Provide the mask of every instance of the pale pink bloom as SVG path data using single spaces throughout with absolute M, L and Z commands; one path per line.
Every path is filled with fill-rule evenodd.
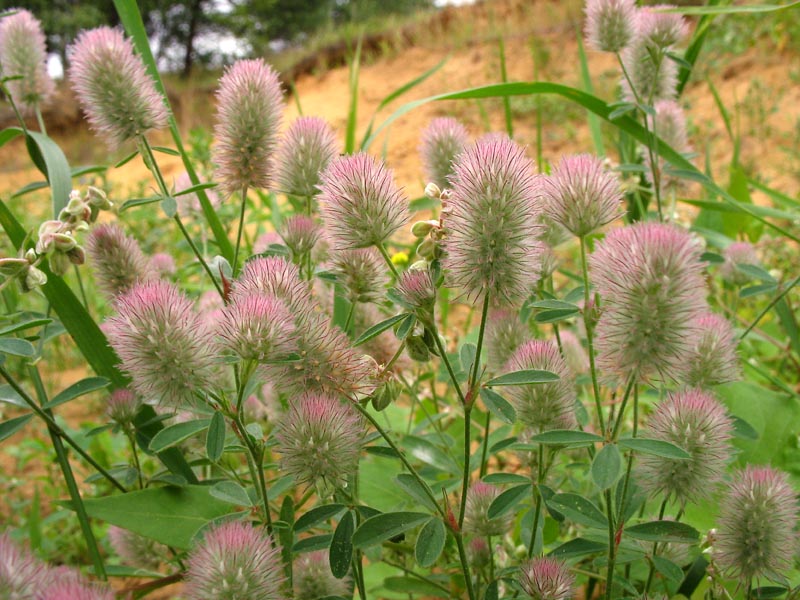
M 469 143 L 469 135 L 465 127 L 457 120 L 451 117 L 440 117 L 432 120 L 422 134 L 419 151 L 422 159 L 426 182 L 434 182 L 441 190 L 450 187 L 449 178 L 453 173 L 453 164 L 455 159 L 466 147 Z
M 617 53 L 628 45 L 636 33 L 636 23 L 638 12 L 635 0 L 587 0 L 585 10 L 586 15 L 585 34 L 588 46 L 592 49 L 599 51 Z
M 0 66 L 3 77 L 21 76 L 23 78 L 6 82 L 6 86 L 17 107 L 31 113 L 38 107 L 48 102 L 55 90 L 55 85 L 47 70 L 47 55 L 46 42 L 41 24 L 30 11 L 23 9 L 13 9 L 16 13 L 0 19 Z
M 285 134 L 276 156 L 276 182 L 282 192 L 299 197 L 311 198 L 317 195 L 321 174 L 339 153 L 335 132 L 327 121 L 319 117 L 300 117 L 294 121 Z
M 564 562 L 548 557 L 531 558 L 520 566 L 519 583 L 527 595 L 533 600 L 570 600 L 573 596 L 575 585 L 575 577 Z

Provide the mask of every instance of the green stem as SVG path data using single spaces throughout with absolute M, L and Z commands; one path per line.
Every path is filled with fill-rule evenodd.
M 643 594 L 646 598 L 654 577 L 655 567 L 654 561 L 651 558 L 648 575 Z M 666 497 L 661 503 L 658 520 L 663 520 L 668 500 Z M 657 556 L 658 543 L 653 543 L 652 557 Z
M 68 489 L 72 504 L 78 518 L 83 535 L 97 575 L 105 582 L 107 578 L 104 564 L 82 500 L 66 451 L 61 438 L 57 432 L 49 428 L 48 430 L 57 459 Z M 40 375 L 37 367 L 31 365 L 30 370 L 40 404 L 45 405 L 48 401 Z
M 38 103 L 35 106 L 35 113 L 38 125 L 42 134 L 47 135 L 46 127 L 42 116 L 41 109 Z
M 82 279 L 78 265 L 73 265 L 79 289 L 84 306 L 88 313 L 89 309 L 89 305 L 83 283 Z
M 583 315 L 587 338 L 593 394 L 601 432 L 605 435 L 605 425 L 600 397 L 600 393 L 595 360 L 593 337 L 593 328 L 591 320 L 591 299 L 585 237 L 579 237 L 580 245 L 581 259 L 584 290 L 584 304 Z
M 621 405 L 612 432 L 611 440 L 616 441 L 618 437 L 623 419 L 626 406 L 632 390 L 635 384 L 636 378 L 636 373 L 632 374 L 626 387 Z
M 490 413 L 487 409 L 486 416 L 486 420 L 482 444 L 482 449 L 480 471 L 480 476 L 481 478 L 485 476 L 488 465 L 487 461 L 488 447 L 488 443 L 490 431 L 490 424 L 491 420 Z
M 634 455 L 633 451 L 630 451 L 628 458 L 627 470 L 623 484 L 623 490 L 620 505 L 618 508 L 618 518 L 624 522 L 624 513 L 627 501 L 627 494 L 632 470 L 632 466 Z M 634 397 L 634 420 L 632 437 L 637 437 L 638 429 L 638 385 L 634 385 L 633 391 Z
M 144 489 L 144 486 L 141 468 L 137 449 L 135 439 L 133 434 L 128 427 L 126 427 L 125 434 L 129 442 L 133 458 L 135 469 L 136 467 L 139 489 Z
M 380 243 L 375 245 L 380 252 L 390 269 L 395 279 L 395 280 L 399 279 L 399 274 L 388 253 L 383 243 Z
M 608 566 L 607 571 L 605 596 L 606 600 L 612 600 L 612 593 L 614 570 L 616 555 L 616 545 L 615 524 L 611 494 L 610 490 L 606 490 L 605 493 L 607 519 L 608 521 L 608 540 L 609 544 L 608 555 Z
M 745 330 L 741 335 L 739 339 L 740 341 L 744 339 L 770 310 L 795 286 L 800 282 L 800 275 L 799 275 L 789 283 L 757 316 L 754 320 Z
M 432 332 L 437 349 L 440 353 L 440 357 L 444 363 L 449 375 L 451 381 L 463 406 L 466 406 L 466 399 L 456 378 L 455 374 L 444 347 L 441 341 L 437 329 Z
M 464 416 L 465 420 L 464 442 L 465 446 L 464 451 L 464 464 L 462 478 L 462 486 L 460 506 L 458 521 L 459 528 L 462 528 L 466 509 L 466 503 L 471 474 L 470 463 L 471 454 L 470 450 L 471 440 L 471 406 L 465 406 Z
M 475 592 L 464 546 L 463 537 L 460 531 L 455 536 L 456 541 L 463 573 L 467 588 L 468 595 L 470 600 L 476 600 Z
M 233 274 L 235 275 L 237 271 L 238 259 L 244 226 L 244 220 L 246 208 L 246 203 L 248 188 L 249 187 L 245 184 L 242 189 L 241 194 L 241 204 L 237 235 L 237 239 L 234 254 L 232 269 Z
M 478 374 L 480 363 L 482 349 L 484 338 L 488 312 L 490 301 L 490 294 L 487 290 L 484 300 L 478 338 L 477 342 L 476 353 L 472 371 L 468 384 L 470 391 L 474 388 L 477 382 Z
M 347 334 L 349 330 L 354 316 L 356 304 L 357 300 L 353 299 L 350 301 L 350 305 L 343 331 Z

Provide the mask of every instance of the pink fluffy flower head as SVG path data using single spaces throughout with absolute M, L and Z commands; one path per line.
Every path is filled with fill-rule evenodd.
M 686 377 L 686 383 L 693 387 L 705 388 L 729 382 L 735 381 L 740 378 L 740 373 L 736 351 L 737 343 L 732 326 L 728 320 L 719 315 L 709 312 L 696 317 L 695 324 L 699 333 Z
M 8 534 L 1 534 L 0 539 L 0 590 L 4 593 L 9 594 L 8 598 L 24 600 L 33 600 L 34 592 L 40 588 L 46 580 L 44 576 L 46 569 L 46 565 L 27 550 L 21 548 L 11 540 Z
M 283 102 L 279 79 L 274 69 L 261 59 L 238 60 L 226 70 L 221 79 L 217 93 L 217 120 L 215 128 L 217 143 L 214 149 L 214 158 L 217 164 L 216 176 L 224 193 L 228 195 L 245 187 L 263 189 L 269 186 L 273 170 L 272 163 L 282 116 Z
M 738 268 L 738 265 L 749 265 L 760 266 L 760 261 L 753 245 L 747 242 L 734 242 L 727 246 L 723 251 L 724 262 L 720 268 L 720 274 L 724 280 L 736 286 L 741 286 L 746 284 L 752 280 L 752 276 L 748 273 Z
M 663 379 L 680 380 L 686 372 L 697 329 L 695 318 L 706 309 L 705 295 L 706 289 L 700 258 L 701 248 L 689 234 L 676 226 L 653 223 L 640 223 L 612 230 L 598 245 L 589 260 L 593 282 L 602 299 L 602 311 L 596 332 L 597 362 L 601 369 L 626 381 L 634 373 L 643 378 L 659 375 Z
M 260 293 L 252 293 L 247 295 L 237 297 L 222 310 L 222 318 L 217 331 L 224 349 L 232 352 L 243 360 L 261 362 L 283 359 L 296 348 L 294 317 L 284 303 L 276 297 Z
M 427 268 L 421 269 L 412 268 L 401 274 L 395 288 L 398 295 L 406 305 L 417 313 L 423 319 L 432 319 L 436 295 L 436 287 L 430 272 Z
M 673 149 L 680 154 L 686 154 L 692 151 L 688 138 L 685 112 L 675 100 L 661 100 L 656 102 L 654 107 L 656 114 L 655 119 L 648 117 L 650 128 L 653 131 Z M 670 175 L 665 168 L 667 163 L 664 159 L 659 157 L 658 161 L 660 174 L 660 184 L 663 189 L 679 186 L 681 180 L 677 177 Z M 650 157 L 649 152 L 644 152 L 644 160 L 647 167 L 646 175 L 651 184 L 653 184 Z
M 133 237 L 127 235 L 119 225 L 113 224 L 101 224 L 94 227 L 87 238 L 86 249 L 91 262 L 98 286 L 107 298 L 112 301 L 129 290 L 137 283 L 151 279 L 155 274 L 150 268 L 150 263 Z
M 233 301 L 240 297 L 246 296 L 254 292 L 273 296 L 284 302 L 291 312 L 298 318 L 311 312 L 313 304 L 307 283 L 302 280 L 297 266 L 281 257 L 262 257 L 251 260 L 246 263 L 240 276 L 234 283 L 231 295 Z
M 318 186 L 321 174 L 338 154 L 338 145 L 334 131 L 328 122 L 319 117 L 299 117 L 291 125 L 285 135 L 277 153 L 276 180 L 280 190 L 288 194 L 299 197 L 312 198 L 318 194 Z
M 588 355 L 579 338 L 571 331 L 563 328 L 560 332 L 562 355 L 571 372 L 575 374 L 581 374 L 589 372 L 590 367 Z
M 4 77 L 22 76 L 22 79 L 8 81 L 6 85 L 14 102 L 19 108 L 32 112 L 39 106 L 45 104 L 54 93 L 55 85 L 47 71 L 47 53 L 45 39 L 40 22 L 28 10 L 14 9 L 16 13 L 0 19 L 0 68 Z
M 544 209 L 553 220 L 578 237 L 583 237 L 597 230 L 619 216 L 622 199 L 619 183 L 615 175 L 606 170 L 601 159 L 588 154 L 565 156 L 549 177 L 544 178 L 543 189 L 545 202 Z
M 637 26 L 637 36 L 643 39 L 646 44 L 662 49 L 666 49 L 682 41 L 688 35 L 688 24 L 681 14 L 660 12 L 661 9 L 676 8 L 672 5 L 661 4 L 642 8 L 639 12 Z
M 669 100 L 674 99 L 677 93 L 677 63 L 669 58 L 664 58 L 657 62 L 654 57 L 659 53 L 647 41 L 646 37 L 638 34 L 631 43 L 622 51 L 621 58 L 628 76 L 620 81 L 624 100 L 633 103 L 638 100 L 646 104 L 653 104 L 660 100 Z
M 636 21 L 638 13 L 635 0 L 587 0 L 585 10 L 586 15 L 585 32 L 588 46 L 594 50 L 615 53 L 620 51 L 627 46 L 636 33 Z
M 120 30 L 107 27 L 101 27 L 82 32 L 68 50 L 70 61 L 69 78 L 74 91 L 92 127 L 113 148 L 128 140 L 138 138 L 151 130 L 165 127 L 168 119 L 167 109 L 140 57 L 135 54 L 131 40 L 125 37 Z
M 141 406 L 141 399 L 131 390 L 126 388 L 122 388 L 113 391 L 109 397 L 106 412 L 110 419 L 123 427 L 131 424 L 136 416 Z
M 649 419 L 644 437 L 669 442 L 685 450 L 691 457 L 685 460 L 674 459 L 648 454 L 638 455 L 639 483 L 644 490 L 654 496 L 675 498 L 681 505 L 709 497 L 722 478 L 726 466 L 731 456 L 732 421 L 724 407 L 709 393 L 692 389 L 671 394 L 658 405 Z
M 573 597 L 575 578 L 564 562 L 548 557 L 541 557 L 531 559 L 520 565 L 519 582 L 526 594 L 533 600 L 567 600 Z
M 443 261 L 450 287 L 460 288 L 471 302 L 487 294 L 495 304 L 514 304 L 527 296 L 538 279 L 540 261 L 535 240 L 540 233 L 539 217 L 541 213 L 539 190 L 533 169 L 533 161 L 526 157 L 524 148 L 502 135 L 491 135 L 483 138 L 458 156 L 451 179 L 452 194 L 443 212 L 446 235 L 443 245 L 446 255 Z
M 329 559 L 328 552 L 323 550 L 314 552 L 305 553 L 298 555 L 294 562 L 293 571 L 294 600 L 315 600 L 332 596 L 347 597 L 349 590 L 349 582 L 347 577 L 338 579 L 332 575 Z
M 202 208 L 197 194 L 193 192 L 188 194 L 182 194 L 176 197 L 179 213 L 183 216 L 188 216 L 193 214 L 198 215 L 202 214 Z M 176 194 L 194 186 L 188 173 L 184 171 L 176 178 L 175 185 Z M 216 209 L 221 205 L 221 200 L 214 188 L 204 190 L 212 207 Z M 206 181 L 200 180 L 200 183 L 209 183 Z
M 334 251 L 331 257 L 333 270 L 337 277 L 337 281 L 347 289 L 348 299 L 352 302 L 378 302 L 384 295 L 388 281 L 385 264 L 382 256 L 375 247 Z
M 713 549 L 714 560 L 724 570 L 746 582 L 757 577 L 770 577 L 785 575 L 791 569 L 797 549 L 797 539 L 798 507 L 796 495 L 784 473 L 771 468 L 750 465 L 735 475 L 721 506 Z
M 488 515 L 489 506 L 500 493 L 500 489 L 490 484 L 477 480 L 469 489 L 466 502 L 463 527 L 464 533 L 483 537 L 504 535 L 510 527 L 513 516 L 508 513 L 502 516 L 490 519 Z
M 356 469 L 365 433 L 362 418 L 353 407 L 332 397 L 315 394 L 307 394 L 291 401 L 289 408 L 280 423 L 276 432 L 277 450 L 281 456 L 281 465 L 286 472 L 294 476 L 298 483 L 314 484 L 320 482 L 332 486 L 340 486 Z
M 312 217 L 301 215 L 295 215 L 285 220 L 281 229 L 280 235 L 287 247 L 291 250 L 293 259 L 297 260 L 306 255 L 312 250 L 322 233 L 320 228 Z
M 555 373 L 560 377 L 558 381 L 534 385 L 510 386 L 506 389 L 508 398 L 516 410 L 518 420 L 525 426 L 538 433 L 555 429 L 570 429 L 576 426 L 574 377 L 560 353 L 556 343 L 540 340 L 531 340 L 520 346 L 509 360 L 505 370 L 512 372 L 520 370 L 545 370 Z
M 494 309 L 488 313 L 485 335 L 485 342 L 489 368 L 494 372 L 499 372 L 506 364 L 519 347 L 529 340 L 530 336 L 527 330 L 523 325 L 517 311 L 505 309 Z
M 157 570 L 168 553 L 168 547 L 131 531 L 114 526 L 110 526 L 108 532 L 109 541 L 114 550 L 122 560 L 125 565 L 144 569 Z
M 234 521 L 219 525 L 208 531 L 202 541 L 189 553 L 185 592 L 188 600 L 241 600 L 245 598 L 255 600 L 282 600 L 286 597 L 281 590 L 285 580 L 280 557 L 280 548 L 274 546 L 271 539 L 263 530 L 248 523 Z
M 117 299 L 118 314 L 107 321 L 108 340 L 121 359 L 123 370 L 131 376 L 132 386 L 146 401 L 176 407 L 192 403 L 196 394 L 213 382 L 214 346 L 211 342 L 211 334 L 201 317 L 194 312 L 193 303 L 171 284 L 161 281 L 138 283 Z
M 322 175 L 318 200 L 323 221 L 334 249 L 351 249 L 383 244 L 390 236 L 404 225 L 408 219 L 407 202 L 393 180 L 392 172 L 374 158 L 364 153 L 351 156 L 345 156 L 334 159 Z
M 469 143 L 469 135 L 465 127 L 456 119 L 449 117 L 434 118 L 422 133 L 420 149 L 425 175 L 425 181 L 434 183 L 441 189 L 449 188 L 449 178 L 453 173 L 453 164 L 455 159 L 466 147 Z

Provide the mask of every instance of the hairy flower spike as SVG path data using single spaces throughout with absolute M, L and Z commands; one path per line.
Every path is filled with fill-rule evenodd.
M 445 208 L 444 224 L 446 231 L 444 249 L 447 254 L 442 262 L 447 271 L 449 285 L 461 289 L 471 301 L 488 294 L 495 304 L 513 304 L 526 297 L 537 280 L 540 261 L 537 251 L 536 239 L 542 229 L 539 224 L 540 208 L 539 190 L 533 169 L 533 162 L 525 156 L 524 149 L 505 136 L 495 134 L 483 138 L 458 156 L 451 179 L 452 195 Z
M 449 188 L 449 178 L 453 173 L 453 163 L 455 159 L 466 147 L 469 143 L 469 135 L 465 127 L 456 119 L 450 117 L 434 118 L 423 132 L 419 149 L 423 164 L 426 181 L 433 183 L 441 189 Z
M 161 280 L 135 284 L 130 290 L 118 298 L 117 305 L 118 314 L 107 321 L 107 334 L 110 343 L 122 361 L 122 369 L 132 377 L 132 386 L 146 401 L 177 407 L 193 403 L 195 393 L 204 389 L 212 383 L 214 355 L 210 332 L 201 317 L 194 312 L 192 302 L 170 284 Z
M 318 197 L 322 218 L 334 249 L 351 249 L 383 244 L 396 231 L 405 224 L 408 218 L 407 202 L 393 181 L 392 172 L 374 158 L 364 153 L 351 156 L 345 156 L 334 159 L 322 175 L 321 192 Z
M 146 569 L 157 570 L 161 564 L 164 557 L 168 556 L 168 548 L 159 543 L 130 531 L 114 526 L 110 526 L 108 532 L 109 541 L 116 552 L 126 565 Z
M 488 508 L 500 493 L 500 489 L 492 485 L 477 480 L 469 489 L 466 502 L 463 527 L 464 533 L 482 537 L 504 535 L 509 529 L 513 516 L 509 513 L 493 519 L 488 518 Z
M 287 412 L 281 421 L 275 434 L 279 444 L 276 449 L 280 454 L 282 467 L 287 473 L 292 474 L 297 482 L 313 484 L 319 481 L 335 486 L 341 485 L 356 469 L 365 433 L 364 425 L 361 417 L 353 407 L 332 397 L 310 394 L 291 401 Z
M 686 118 L 684 112 L 678 103 L 673 100 L 661 100 L 656 102 L 654 108 L 656 112 L 655 119 L 648 117 L 650 129 L 678 153 L 683 154 L 691 153 L 692 149 L 688 141 Z M 662 158 L 658 157 L 659 173 L 659 180 L 662 190 L 680 185 L 681 179 L 669 173 L 666 167 L 668 163 Z M 652 186 L 652 170 L 649 152 L 644 151 L 644 160 L 647 168 L 645 175 Z
M 419 315 L 425 318 L 431 318 L 433 313 L 436 295 L 436 287 L 430 272 L 428 268 L 420 269 L 412 268 L 407 271 L 402 273 L 396 285 L 396 291 L 400 298 Z
M 525 593 L 534 600 L 567 600 L 573 597 L 575 578 L 564 562 L 548 557 L 541 557 L 531 559 L 520 565 L 519 582 Z
M 21 76 L 23 78 L 5 83 L 15 104 L 22 109 L 31 112 L 48 101 L 55 91 L 55 84 L 46 71 L 47 53 L 45 39 L 40 22 L 28 10 L 16 9 L 16 13 L 0 19 L 0 68 L 4 77 Z
M 281 230 L 280 235 L 286 245 L 292 251 L 292 257 L 296 260 L 312 251 L 322 233 L 321 229 L 313 219 L 303 215 L 295 215 L 285 220 Z
M 621 56 L 623 65 L 628 76 L 623 78 L 621 85 L 623 97 L 626 102 L 635 103 L 637 99 L 646 104 L 653 104 L 660 100 L 673 100 L 677 93 L 677 64 L 672 59 L 665 58 L 659 62 L 655 62 L 652 48 L 641 36 L 637 36 L 631 44 L 624 49 Z
M 263 189 L 269 186 L 273 170 L 272 161 L 282 117 L 283 103 L 279 80 L 275 70 L 261 59 L 238 60 L 224 72 L 216 95 L 217 103 L 217 121 L 214 132 L 218 142 L 213 152 L 217 165 L 216 176 L 225 195 L 241 190 L 245 187 Z
M 332 575 L 327 551 L 316 551 L 298 555 L 294 562 L 293 572 L 294 600 L 313 600 L 333 596 L 346 597 L 350 591 L 348 577 L 338 579 Z
M 388 281 L 385 264 L 383 258 L 377 249 L 373 247 L 335 251 L 332 256 L 333 272 L 337 274 L 337 279 L 348 291 L 348 299 L 352 302 L 377 302 L 383 297 Z
M 298 268 L 288 261 L 281 257 L 254 258 L 246 263 L 240 276 L 233 286 L 231 296 L 232 301 L 255 292 L 275 297 L 284 302 L 297 319 L 312 312 L 313 302 L 306 282 L 301 279 Z
M 314 198 L 319 192 L 318 188 L 321 174 L 338 154 L 338 145 L 334 131 L 328 122 L 319 117 L 300 117 L 292 123 L 285 135 L 277 153 L 276 180 L 281 191 L 297 197 Z
M 110 419 L 119 425 L 123 426 L 127 426 L 131 424 L 136 416 L 141 406 L 140 398 L 131 390 L 123 388 L 113 391 L 109 397 L 106 412 Z
M 282 588 L 285 580 L 280 558 L 280 547 L 274 547 L 271 539 L 262 528 L 256 528 L 248 523 L 233 521 L 216 526 L 207 532 L 204 539 L 189 553 L 185 592 L 189 600 L 285 600 Z
M 571 331 L 563 328 L 560 332 L 561 348 L 564 359 L 571 372 L 575 374 L 581 374 L 589 372 L 590 367 L 588 355 L 579 338 Z
M 538 433 L 555 429 L 570 429 L 576 426 L 574 377 L 561 355 L 556 344 L 550 341 L 532 340 L 519 347 L 508 362 L 506 370 L 511 372 L 530 369 L 552 371 L 561 377 L 558 381 L 534 385 L 518 386 L 508 386 L 506 395 L 516 410 L 518 420 L 525 426 Z
M 701 248 L 689 234 L 676 226 L 652 223 L 641 223 L 612 230 L 597 246 L 589 261 L 594 285 L 601 296 L 603 310 L 596 331 L 597 363 L 602 370 L 625 381 L 633 374 L 646 378 L 656 375 L 668 380 L 680 380 L 685 375 L 697 332 L 696 317 L 706 309 L 703 263 L 699 260 Z
M 693 356 L 689 361 L 689 368 L 686 378 L 686 383 L 693 387 L 706 388 L 725 383 L 735 381 L 740 378 L 740 373 L 736 351 L 737 343 L 732 326 L 728 320 L 714 313 L 705 313 L 695 319 L 695 324 L 698 330 L 699 334 L 696 340 Z
M 98 285 L 107 298 L 112 301 L 129 290 L 137 283 L 151 279 L 155 274 L 149 268 L 148 258 L 143 254 L 136 240 L 132 237 L 127 235 L 119 225 L 113 224 L 100 224 L 93 228 L 87 239 L 86 248 L 94 270 Z
M 746 284 L 752 280 L 752 276 L 748 273 L 738 268 L 739 265 L 749 265 L 760 266 L 760 262 L 755 249 L 749 242 L 734 242 L 726 247 L 723 251 L 724 262 L 720 268 L 720 273 L 723 279 L 735 286 L 741 286 Z
M 501 371 L 518 348 L 530 339 L 527 329 L 523 325 L 517 312 L 505 309 L 494 309 L 488 313 L 485 335 L 485 342 L 489 368 L 495 373 Z
M 683 40 L 688 35 L 688 23 L 679 13 L 672 13 L 658 12 L 662 9 L 675 8 L 673 5 L 661 4 L 642 8 L 638 13 L 637 34 L 644 42 L 652 47 L 667 49 Z
M 294 317 L 283 302 L 275 297 L 259 293 L 253 293 L 244 296 L 240 296 L 223 308 L 218 331 L 223 349 L 231 351 L 242 359 L 260 362 L 282 359 L 296 349 Z
M 86 582 L 74 577 L 54 577 L 54 582 L 41 589 L 33 596 L 33 600 L 114 600 L 115 596 L 114 592 L 106 586 L 101 586 Z
M 754 578 L 779 576 L 784 575 L 791 569 L 797 550 L 797 537 L 798 507 L 796 495 L 784 473 L 768 467 L 759 467 L 750 465 L 736 474 L 721 505 L 713 551 L 714 561 L 724 570 L 746 582 Z
M 545 211 L 553 220 L 578 237 L 584 237 L 612 221 L 620 215 L 620 205 L 623 198 L 616 175 L 606 171 L 602 159 L 586 154 L 563 157 L 549 177 L 545 177 L 543 185 Z
M 166 126 L 168 117 L 167 109 L 151 77 L 147 74 L 141 58 L 134 54 L 133 43 L 120 31 L 106 26 L 82 32 L 68 50 L 70 61 L 69 78 L 74 91 L 93 129 L 106 140 L 110 147 L 114 148 L 126 141 L 141 136 L 154 129 L 160 129 Z
M 620 51 L 628 45 L 636 33 L 636 21 L 638 14 L 635 0 L 587 0 L 585 10 L 586 14 L 585 33 L 588 46 L 594 50 L 615 53 Z
M 32 553 L 17 546 L 10 538 L 8 534 L 1 534 L 0 539 L 0 590 L 7 595 L 2 597 L 17 600 L 33 600 L 34 594 L 46 581 L 43 577 L 47 566 L 35 557 Z
M 682 505 L 709 497 L 722 478 L 727 463 L 731 456 L 732 421 L 726 410 L 711 394 L 698 390 L 688 390 L 668 395 L 667 399 L 658 404 L 647 425 L 644 437 L 665 441 L 678 446 L 690 454 L 691 458 L 684 460 L 673 459 L 647 454 L 638 455 L 639 483 L 644 490 L 654 496 L 672 497 Z

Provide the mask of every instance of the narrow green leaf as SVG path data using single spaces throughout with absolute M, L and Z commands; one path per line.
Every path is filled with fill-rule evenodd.
M 416 512 L 393 512 L 391 513 L 382 513 L 366 520 L 358 527 L 353 536 L 353 543 L 356 547 L 363 548 L 378 544 L 416 527 L 430 518 L 429 514 Z
M 669 442 L 659 440 L 643 438 L 623 438 L 618 441 L 619 446 L 637 452 L 678 460 L 683 460 L 691 458 L 691 455 L 683 449 Z
M 161 146 L 152 146 L 152 150 L 158 152 L 172 156 L 180 156 L 179 152 L 173 149 Z
M 124 157 L 119 161 L 113 165 L 115 169 L 123 166 L 131 161 L 139 155 L 139 150 L 137 149 L 132 152 Z
M 505 374 L 488 381 L 485 385 L 490 387 L 495 386 L 522 385 L 527 385 L 554 382 L 560 379 L 557 374 L 549 371 L 532 369 L 530 370 L 521 370 Z
M 193 194 L 200 190 L 204 190 L 213 188 L 217 187 L 217 183 L 212 182 L 210 183 L 202 183 L 195 185 L 193 185 L 183 190 L 177 192 L 172 195 L 176 198 L 183 195 Z
M 215 498 L 237 506 L 252 507 L 253 503 L 248 493 L 241 485 L 234 481 L 230 480 L 217 482 L 210 490 L 210 495 Z
M 603 513 L 594 503 L 580 495 L 572 493 L 566 493 L 562 494 L 557 494 L 547 501 L 547 505 L 561 513 L 567 518 L 577 523 L 590 527 L 604 529 L 608 529 L 608 522 L 606 517 Z
M 672 7 L 654 8 L 654 12 L 673 13 L 677 13 L 687 15 L 708 15 L 731 14 L 746 14 L 772 12 L 791 8 L 800 5 L 800 0 L 796 0 L 786 4 L 778 5 L 772 4 L 750 5 L 701 6 L 692 6 Z
M 103 389 L 110 385 L 110 381 L 104 377 L 90 377 L 81 380 L 73 384 L 58 394 L 41 408 L 47 409 L 51 409 L 86 394 Z
M 758 431 L 746 421 L 737 416 L 733 415 L 732 417 L 733 421 L 734 434 L 736 438 L 751 440 L 757 440 L 759 437 Z
M 298 518 L 294 526 L 294 532 L 299 533 L 311 529 L 317 525 L 335 517 L 347 507 L 341 504 L 330 504 L 313 508 Z
M 542 324 L 559 322 L 573 317 L 579 314 L 579 309 L 576 308 L 572 309 L 545 310 L 538 313 L 534 316 L 534 320 L 538 323 L 542 323 Z
M 439 470 L 453 474 L 460 473 L 460 467 L 450 456 L 425 438 L 414 436 L 405 436 L 402 443 L 403 447 L 414 457 L 423 462 Z
M 4 146 L 8 142 L 23 134 L 22 128 L 14 127 L 10 127 L 0 131 L 0 147 Z
M 684 575 L 683 570 L 676 564 L 670 560 L 660 556 L 652 556 L 651 559 L 656 570 L 658 572 L 668 579 L 675 582 L 682 582 Z
M 477 348 L 475 344 L 469 343 L 465 343 L 460 347 L 459 356 L 461 362 L 462 368 L 465 373 L 471 373 L 476 357 Z
M 592 462 L 591 470 L 592 478 L 594 482 L 600 490 L 605 490 L 610 488 L 618 481 L 622 474 L 622 458 L 618 448 L 615 444 L 607 444 L 596 454 Z
M 513 406 L 500 394 L 488 388 L 480 388 L 480 395 L 487 409 L 505 423 L 513 425 L 516 420 L 516 412 Z
M 56 219 L 62 208 L 66 206 L 72 188 L 70 167 L 62 150 L 52 139 L 40 132 L 28 130 L 26 141 L 32 160 L 47 179 L 51 189 L 53 215 Z
M 151 204 L 158 202 L 162 200 L 162 196 L 152 196 L 154 197 L 137 198 L 125 201 L 120 207 L 119 212 L 121 213 L 126 211 L 132 208 L 143 206 Z
M 53 319 L 45 318 L 38 319 L 32 319 L 14 324 L 0 330 L 0 337 L 6 336 L 14 333 L 36 327 L 47 325 L 53 322 Z
M 17 417 L 16 417 L 0 423 L 0 443 L 11 436 L 22 428 L 33 418 L 34 414 L 27 414 Z
M 488 519 L 494 519 L 503 516 L 511 510 L 520 502 L 524 499 L 530 497 L 531 493 L 531 485 L 529 482 L 508 489 L 499 494 L 492 502 L 488 508 L 487 515 Z
M 608 545 L 580 538 L 576 538 L 565 543 L 556 548 L 547 555 L 549 556 L 561 559 L 574 558 L 603 552 L 608 549 Z
M 512 484 L 521 484 L 529 482 L 529 478 L 524 476 L 513 473 L 493 473 L 482 477 L 483 482 L 495 485 Z
M 292 548 L 293 553 L 297 554 L 322 550 L 329 549 L 334 534 L 323 534 L 302 539 L 297 541 Z
M 175 424 L 167 427 L 158 432 L 153 438 L 150 443 L 149 450 L 153 452 L 158 452 L 174 446 L 200 432 L 205 431 L 210 425 L 211 419 L 200 419 Z
M 355 520 L 352 512 L 349 511 L 344 514 L 337 527 L 334 533 L 329 550 L 329 561 L 331 572 L 337 579 L 341 579 L 345 577 L 350 569 L 352 557 L 354 549 L 353 542 L 353 535 L 355 531 Z
M 530 303 L 529 306 L 534 308 L 559 310 L 579 310 L 578 306 L 571 302 L 554 299 L 548 299 Z
M 435 503 L 431 499 L 432 492 L 428 486 L 426 491 L 416 478 L 412 475 L 408 473 L 401 473 L 396 478 L 397 484 L 413 498 L 418 502 L 434 512 L 438 509 Z
M 5 353 L 11 355 L 23 357 L 33 357 L 36 353 L 35 347 L 29 342 L 23 339 L 11 337 L 4 338 L 0 338 L 0 353 Z
M 224 451 L 225 440 L 226 436 L 226 425 L 224 417 L 221 412 L 216 411 L 212 416 L 206 439 L 206 450 L 208 458 L 213 462 L 218 462 Z
M 582 31 L 576 30 L 576 36 L 577 40 L 581 75 L 581 80 L 584 91 L 590 94 L 594 94 L 590 73 L 584 47 Z M 600 123 L 596 115 L 587 110 L 587 115 L 589 127 L 595 150 L 595 154 L 601 157 L 605 157 L 605 151 Z
M 353 345 L 358 346 L 376 337 L 397 323 L 411 315 L 404 313 L 402 314 L 393 316 L 378 323 L 379 324 L 374 325 L 362 333 L 356 340 Z
M 350 101 L 347 116 L 345 138 L 345 154 L 352 154 L 355 150 L 355 140 L 357 121 L 358 95 L 358 87 L 360 67 L 360 61 L 363 37 L 359 35 L 354 55 L 349 66 L 349 85 Z
M 412 330 L 414 325 L 416 322 L 416 317 L 412 314 L 407 314 L 404 319 L 400 324 L 396 332 L 396 336 L 398 340 L 402 341 L 406 339 L 406 338 Z
M 438 518 L 434 517 L 422 528 L 418 536 L 415 548 L 415 558 L 417 563 L 420 567 L 427 568 L 432 566 L 436 563 L 444 548 L 446 537 L 446 529 L 442 521 Z
M 598 435 L 578 430 L 552 430 L 535 435 L 530 438 L 530 442 L 548 445 L 572 445 L 579 444 L 586 445 L 603 442 L 603 438 Z
M 452 598 L 448 591 L 438 587 L 429 581 L 407 576 L 397 576 L 384 579 L 383 586 L 389 591 L 402 594 L 406 596 L 430 598 L 430 597 L 445 598 Z
M 674 521 L 665 521 L 654 521 L 631 526 L 625 529 L 625 535 L 639 540 L 655 542 L 665 542 L 688 543 L 696 542 L 699 538 L 699 532 L 688 524 Z

